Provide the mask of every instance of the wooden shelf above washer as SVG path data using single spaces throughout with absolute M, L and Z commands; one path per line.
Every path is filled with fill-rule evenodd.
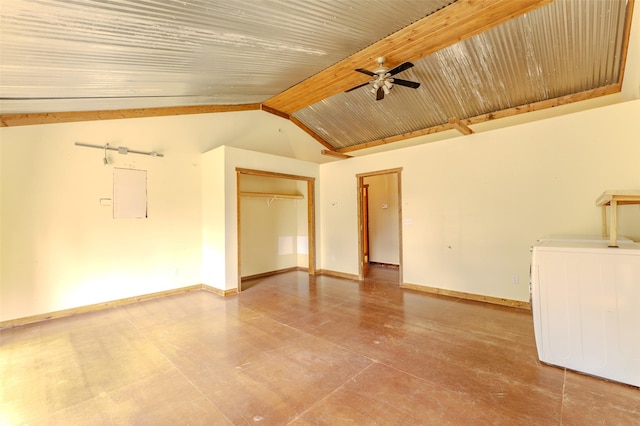
M 602 233 L 603 237 L 610 237 L 609 247 L 618 247 L 617 242 L 617 205 L 640 204 L 640 190 L 608 190 L 601 194 L 596 201 L 596 205 L 602 207 Z M 610 206 L 610 215 L 609 232 L 607 232 L 606 206 Z

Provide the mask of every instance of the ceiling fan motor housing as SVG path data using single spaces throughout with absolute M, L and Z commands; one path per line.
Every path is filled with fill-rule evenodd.
M 380 76 L 384 76 L 383 75 L 388 73 L 389 69 L 383 65 L 386 59 L 384 56 L 379 56 L 376 60 L 378 67 L 372 72 Z

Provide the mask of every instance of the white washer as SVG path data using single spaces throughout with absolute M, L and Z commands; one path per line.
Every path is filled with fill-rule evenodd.
M 609 237 L 604 237 L 596 235 L 571 235 L 567 234 L 565 235 L 559 234 L 561 235 L 551 235 L 542 237 L 537 240 L 537 242 L 548 241 L 556 241 L 591 242 L 597 243 L 602 242 L 609 242 Z M 617 239 L 618 242 L 623 244 L 634 243 L 634 241 L 626 237 L 620 237 L 620 235 Z
M 587 240 L 573 241 L 540 240 L 532 249 L 531 299 L 535 336 L 539 359 L 543 362 L 640 387 L 640 245 L 627 240 L 617 248 L 608 247 L 608 241 L 595 242 Z

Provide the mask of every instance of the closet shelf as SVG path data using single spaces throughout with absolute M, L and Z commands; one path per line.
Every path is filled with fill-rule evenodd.
M 240 196 L 247 197 L 260 197 L 274 199 L 302 199 L 305 197 L 301 194 L 291 194 L 275 193 L 271 192 L 267 193 L 263 192 L 240 192 Z

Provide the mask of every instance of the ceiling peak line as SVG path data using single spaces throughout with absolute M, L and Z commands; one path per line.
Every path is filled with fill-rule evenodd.
M 290 121 L 318 142 L 327 149 L 322 151 L 322 155 L 328 155 L 323 151 L 326 151 L 334 153 L 338 156 L 344 155 L 337 152 L 335 148 L 323 138 L 316 133 L 303 123 L 299 120 L 292 116 L 283 112 L 262 104 L 261 109 L 266 112 L 288 120 Z
M 290 121 L 300 128 L 317 141 L 327 149 L 331 151 L 336 151 L 335 147 L 334 147 L 298 119 L 290 115 Z

